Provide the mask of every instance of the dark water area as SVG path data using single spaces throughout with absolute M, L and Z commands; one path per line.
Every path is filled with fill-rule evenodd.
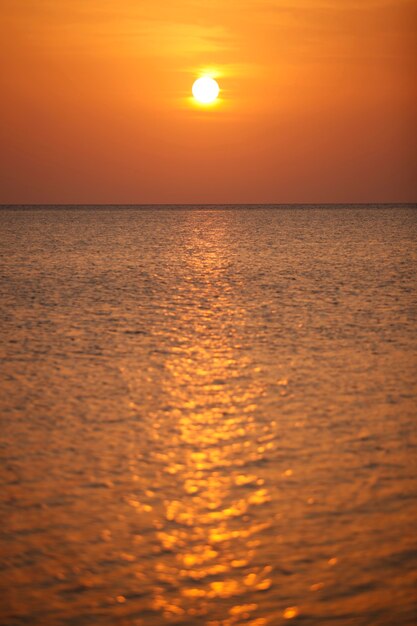
M 130 626 L 199 625 L 212 626 L 301 624 L 338 626 L 411 625 L 417 623 L 416 454 L 417 337 L 416 304 L 417 210 L 415 206 L 324 206 L 1 207 L 1 242 L 0 357 L 1 361 L 0 620 L 1 625 Z

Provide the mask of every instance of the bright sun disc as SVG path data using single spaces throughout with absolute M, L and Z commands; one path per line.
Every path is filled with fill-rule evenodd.
M 195 81 L 192 88 L 192 92 L 195 99 L 199 102 L 203 104 L 207 104 L 211 103 L 218 97 L 220 89 L 218 83 L 211 77 L 206 76 L 200 78 Z

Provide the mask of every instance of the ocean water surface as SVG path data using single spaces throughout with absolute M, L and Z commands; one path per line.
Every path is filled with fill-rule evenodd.
M 2 625 L 131 626 L 200 625 L 211 626 L 304 624 L 338 626 L 412 625 L 417 622 L 416 459 L 416 257 L 417 211 L 414 206 L 187 207 L 3 207 L 0 211 L 1 237 L 1 473 L 0 508 L 1 516 L 0 621 Z

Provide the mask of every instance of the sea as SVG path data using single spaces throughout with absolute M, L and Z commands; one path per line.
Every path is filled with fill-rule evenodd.
M 410 626 L 417 623 L 417 344 L 416 307 L 417 205 L 165 205 L 161 206 L 2 206 L 0 210 L 1 244 L 1 361 L 0 622 L 4 626 L 278 626 L 289 623 L 311 626 Z

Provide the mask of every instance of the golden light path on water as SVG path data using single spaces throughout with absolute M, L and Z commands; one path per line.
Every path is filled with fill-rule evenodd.
M 181 347 L 175 348 L 165 362 L 166 373 L 160 391 L 168 406 L 163 418 L 157 414 L 151 416 L 153 446 L 159 451 L 151 456 L 151 463 L 169 477 L 174 497 L 159 501 L 158 488 L 148 490 L 145 503 L 133 497 L 129 504 L 141 514 L 147 513 L 161 557 L 154 566 L 155 583 L 152 593 L 152 608 L 162 613 L 165 618 L 204 617 L 217 599 L 228 600 L 225 619 L 213 620 L 209 624 L 236 624 L 249 619 L 259 606 L 255 600 L 245 601 L 248 593 L 266 591 L 271 585 L 272 564 L 256 556 L 261 533 L 271 525 L 264 515 L 259 518 L 253 510 L 269 501 L 268 486 L 259 471 L 266 450 L 271 447 L 275 422 L 258 425 L 253 418 L 258 399 L 263 393 L 262 383 L 253 374 L 254 367 L 249 358 L 239 355 L 240 329 L 245 325 L 245 312 L 238 308 L 226 284 L 222 284 L 221 267 L 228 260 L 219 258 L 219 251 L 227 251 L 219 239 L 221 232 L 215 230 L 216 241 L 189 242 L 194 252 L 188 256 L 190 285 L 203 281 L 204 297 L 209 301 L 215 296 L 217 305 L 203 307 L 198 317 L 184 309 L 184 317 L 176 322 L 181 326 L 190 329 L 189 333 L 179 339 Z M 249 622 L 254 626 L 265 624 L 265 619 L 256 617 Z M 168 442 L 166 429 L 169 422 L 172 426 Z M 224 605 L 218 616 L 225 612 Z

